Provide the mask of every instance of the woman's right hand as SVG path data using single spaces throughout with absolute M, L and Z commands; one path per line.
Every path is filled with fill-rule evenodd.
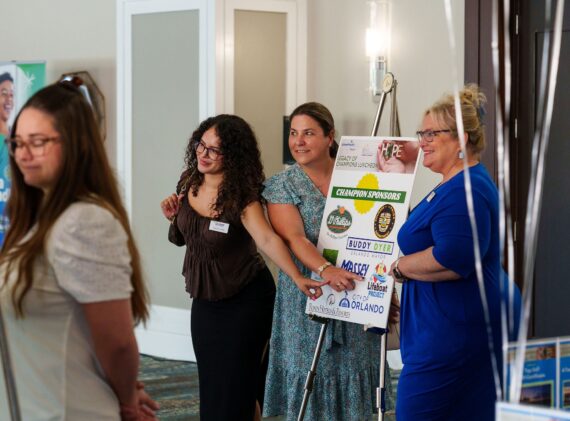
M 164 199 L 160 204 L 163 215 L 170 221 L 176 216 L 180 208 L 180 204 L 183 197 L 183 194 L 178 195 L 172 194 Z
M 362 277 L 348 271 L 344 269 L 333 266 L 328 266 L 330 267 L 325 268 L 321 274 L 321 278 L 325 280 L 335 291 L 340 292 L 347 290 L 353 290 L 356 286 L 355 281 L 363 281 Z

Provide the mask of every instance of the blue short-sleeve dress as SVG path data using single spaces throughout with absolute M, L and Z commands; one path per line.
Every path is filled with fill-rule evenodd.
M 305 417 L 305 421 L 360 421 L 368 419 L 375 409 L 375 395 L 379 380 L 379 335 L 365 332 L 362 325 L 333 320 L 329 326 L 318 365 L 314 388 L 310 398 Z M 286 415 L 286 420 L 296 420 L 302 401 L 305 381 L 310 368 L 320 329 L 322 324 L 310 320 L 305 313 L 306 297 L 286 274 L 280 271 L 279 274 L 270 345 L 270 357 L 264 405 L 264 416 Z M 317 243 L 320 226 L 326 199 L 300 167 L 296 164 L 267 180 L 263 196 L 271 204 L 294 204 L 301 214 L 306 236 L 313 244 Z M 293 260 L 301 272 L 308 277 L 312 272 L 293 256 Z M 389 377 L 387 377 L 387 409 L 393 408 Z
M 459 274 L 461 279 L 443 282 L 427 282 L 410 279 L 403 284 L 401 303 L 401 350 L 404 367 L 399 379 L 396 412 L 399 421 L 423 420 L 470 421 L 493 420 L 496 391 L 483 311 L 475 268 L 474 247 L 464 187 L 464 173 L 461 172 L 434 190 L 412 211 L 407 221 L 399 231 L 398 242 L 403 254 L 407 255 L 433 247 L 434 258 L 443 266 Z M 482 164 L 478 164 L 470 168 L 474 206 L 483 270 L 485 288 L 495 345 L 493 355 L 501 368 L 500 282 L 509 282 L 502 270 L 500 260 L 498 194 L 495 186 Z M 520 293 L 516 288 L 515 299 L 515 315 L 520 311 Z

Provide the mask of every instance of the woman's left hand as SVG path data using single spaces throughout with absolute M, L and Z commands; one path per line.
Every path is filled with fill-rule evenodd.
M 121 404 L 120 409 L 121 421 L 158 421 L 155 411 L 159 409 L 159 405 L 144 391 L 144 384 L 138 380 L 136 383 L 136 393 L 135 397 L 136 403 L 128 404 Z

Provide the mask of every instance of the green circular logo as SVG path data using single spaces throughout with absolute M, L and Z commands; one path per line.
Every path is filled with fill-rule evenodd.
M 330 231 L 337 234 L 344 233 L 349 229 L 352 224 L 352 217 L 346 208 L 340 206 L 330 213 L 327 218 L 327 226 Z

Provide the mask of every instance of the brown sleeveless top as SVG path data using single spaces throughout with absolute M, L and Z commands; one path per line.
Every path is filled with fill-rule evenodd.
M 260 270 L 265 267 L 264 261 L 258 252 L 254 241 L 241 222 L 230 222 L 221 218 L 217 220 L 200 215 L 191 207 L 186 196 L 182 200 L 180 209 L 176 219 L 176 223 L 185 240 L 186 250 L 182 272 L 186 282 L 186 290 L 191 297 L 213 301 L 227 298 L 235 294 L 251 281 Z M 212 221 L 225 223 L 229 225 L 227 233 L 211 230 Z

